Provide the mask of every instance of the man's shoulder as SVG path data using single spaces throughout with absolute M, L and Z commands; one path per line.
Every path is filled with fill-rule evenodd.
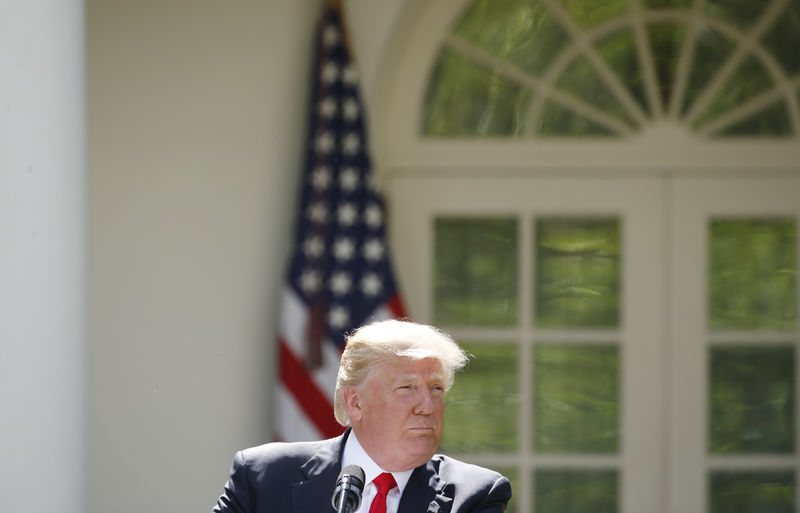
M 241 463 L 250 468 L 256 468 L 278 464 L 301 465 L 316 455 L 330 451 L 332 458 L 337 451 L 338 446 L 341 442 L 340 438 L 327 439 L 329 440 L 293 442 L 271 442 L 241 450 L 237 456 Z
M 442 454 L 435 454 L 431 460 L 439 475 L 446 480 L 453 480 L 462 478 L 466 478 L 480 480 L 495 481 L 504 476 L 499 473 L 491 469 L 467 462 Z

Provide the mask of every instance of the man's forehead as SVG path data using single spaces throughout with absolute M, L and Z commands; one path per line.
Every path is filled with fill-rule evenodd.
M 403 358 L 399 358 L 388 362 L 376 369 L 377 373 L 389 373 L 396 379 L 406 379 L 422 377 L 425 378 L 429 377 L 440 378 L 444 376 L 443 368 L 441 363 L 438 359 L 432 358 L 428 358 L 421 360 L 415 360 Z

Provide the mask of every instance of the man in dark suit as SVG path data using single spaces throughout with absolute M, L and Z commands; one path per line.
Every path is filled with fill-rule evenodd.
M 445 393 L 453 383 L 454 373 L 466 364 L 467 356 L 450 337 L 436 328 L 409 322 L 390 320 L 363 326 L 349 337 L 340 363 L 333 406 L 337 420 L 348 429 L 340 437 L 318 442 L 272 443 L 241 451 L 235 456 L 229 480 L 212 513 L 327 513 L 331 511 L 331 498 L 340 470 L 349 464 L 363 467 L 366 476 L 362 502 L 354 513 L 380 512 L 393 513 L 502 513 L 511 497 L 509 480 L 496 472 L 435 453 L 441 438 Z

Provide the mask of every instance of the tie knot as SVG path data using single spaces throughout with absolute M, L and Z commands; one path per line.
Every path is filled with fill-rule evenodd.
M 372 480 L 377 488 L 378 494 L 385 495 L 389 493 L 387 492 L 396 486 L 396 481 L 391 473 L 382 473 Z

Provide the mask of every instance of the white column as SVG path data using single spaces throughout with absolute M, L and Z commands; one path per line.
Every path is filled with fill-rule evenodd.
M 84 222 L 85 182 L 83 4 L 81 0 L 0 0 L 0 494 L 3 511 L 79 513 L 86 511 L 84 296 Z

